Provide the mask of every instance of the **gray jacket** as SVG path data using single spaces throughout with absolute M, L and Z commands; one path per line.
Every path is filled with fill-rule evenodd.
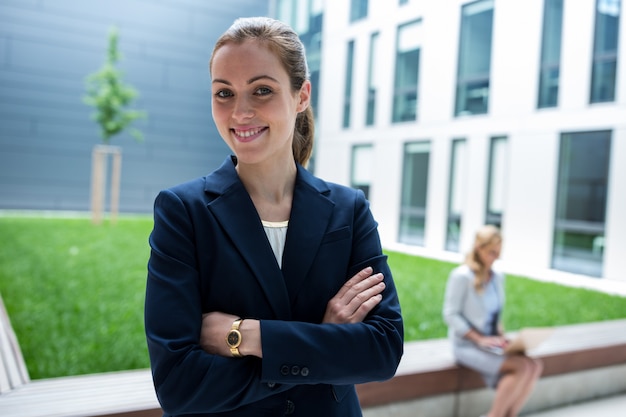
M 474 288 L 474 273 L 467 265 L 462 264 L 451 271 L 447 282 L 444 299 L 443 312 L 443 316 L 444 320 L 448 326 L 448 336 L 454 344 L 461 344 L 469 342 L 464 337 L 472 328 L 477 329 L 484 329 L 486 322 L 489 318 L 484 306 L 482 299 L 482 295 L 477 293 Z M 504 274 L 493 270 L 493 278 L 501 305 L 502 307 L 505 303 L 504 280 Z

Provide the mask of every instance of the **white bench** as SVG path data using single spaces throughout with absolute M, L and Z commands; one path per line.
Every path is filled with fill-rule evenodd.
M 134 417 L 161 417 L 162 412 L 154 391 L 150 371 L 146 369 L 34 380 L 30 380 L 21 350 L 0 295 L 0 417 L 93 417 L 97 416 Z

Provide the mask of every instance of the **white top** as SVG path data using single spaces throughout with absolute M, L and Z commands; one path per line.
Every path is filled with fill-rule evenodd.
M 282 267 L 282 259 L 288 226 L 288 221 L 276 222 L 271 222 L 262 220 L 262 224 L 268 239 L 273 251 L 278 264 L 281 269 Z

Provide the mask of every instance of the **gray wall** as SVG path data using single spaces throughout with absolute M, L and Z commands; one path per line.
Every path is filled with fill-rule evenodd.
M 113 137 L 110 144 L 122 146 L 123 156 L 120 207 L 121 212 L 150 212 L 155 195 L 161 189 L 207 173 L 221 163 L 229 151 L 215 129 L 211 116 L 208 62 L 214 41 L 238 16 L 268 15 L 268 2 L 256 0 L 14 0 L 0 0 L 0 209 L 89 210 L 90 200 L 91 154 L 93 146 L 101 142 L 98 127 L 90 118 L 92 108 L 82 103 L 85 76 L 99 69 L 105 58 L 109 28 L 114 24 L 120 28 L 119 48 L 123 56 L 120 68 L 124 71 L 125 81 L 141 92 L 134 106 L 149 112 L 148 119 L 135 124 L 145 135 L 144 142 L 138 143 L 127 134 Z

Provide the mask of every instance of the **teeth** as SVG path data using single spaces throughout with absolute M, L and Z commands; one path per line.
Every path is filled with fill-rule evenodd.
M 257 129 L 251 129 L 242 131 L 238 130 L 234 130 L 235 134 L 238 136 L 242 137 L 247 138 L 251 136 L 255 135 L 261 131 L 263 129 L 259 128 L 255 128 Z

